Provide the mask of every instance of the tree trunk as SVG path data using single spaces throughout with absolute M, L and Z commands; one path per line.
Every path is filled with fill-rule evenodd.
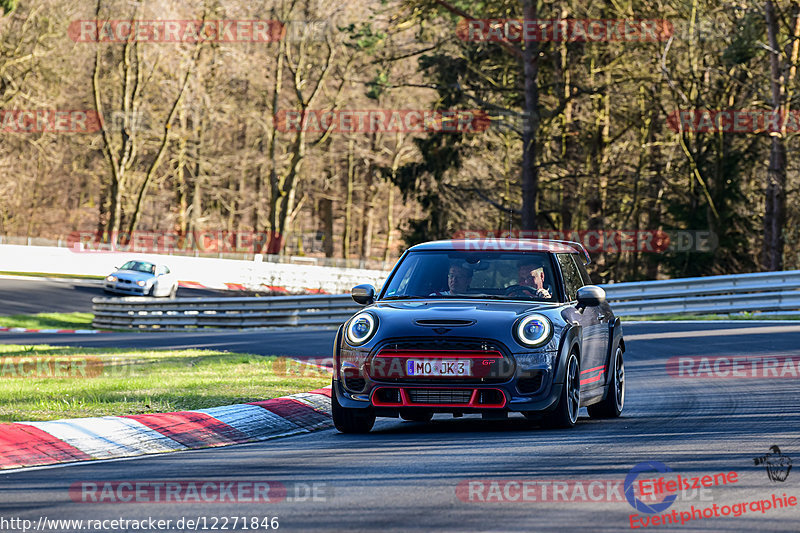
M 362 212 L 361 243 L 360 255 L 362 259 L 368 259 L 372 253 L 372 239 L 374 228 L 374 212 L 375 208 L 374 204 L 375 196 L 373 189 L 374 185 L 374 179 L 371 166 L 369 160 L 366 161 L 365 178 L 366 181 L 364 189 Z M 373 146 L 373 153 L 377 152 L 376 146 Z
M 769 271 L 783 270 L 783 254 L 785 241 L 784 230 L 786 218 L 786 197 L 787 159 L 785 143 L 787 106 L 786 101 L 787 85 L 794 82 L 798 52 L 797 37 L 800 30 L 800 17 L 795 13 L 793 32 L 794 42 L 789 63 L 791 67 L 788 83 L 782 72 L 781 58 L 778 43 L 778 22 L 772 0 L 765 2 L 765 14 L 770 52 L 771 89 L 773 104 L 773 111 L 783 118 L 781 132 L 771 132 L 771 146 L 765 193 L 765 208 L 763 229 L 764 239 L 762 258 L 762 269 Z
M 383 262 L 386 263 L 389 259 L 390 250 L 392 243 L 392 233 L 394 229 L 394 221 L 393 217 L 394 203 L 394 186 L 392 181 L 389 185 L 387 204 L 387 227 L 384 247 Z
M 350 252 L 350 242 L 352 231 L 352 210 L 353 186 L 355 169 L 354 154 L 354 139 L 351 137 L 348 143 L 348 154 L 346 180 L 346 194 L 343 237 L 342 256 L 345 260 L 348 259 Z
M 152 180 L 166 153 L 170 138 L 171 124 L 174 119 L 183 100 L 192 73 L 196 70 L 202 45 L 198 43 L 195 47 L 191 64 L 184 75 L 177 95 L 164 122 L 158 151 L 155 157 L 149 166 L 139 190 L 128 230 L 129 235 L 133 235 L 137 228 L 141 216 L 142 204 L 147 192 L 148 187 Z
M 648 192 L 647 213 L 647 230 L 652 231 L 661 230 L 662 223 L 661 200 L 663 193 L 663 165 L 660 144 L 656 141 L 661 135 L 662 122 L 660 118 L 659 107 L 653 104 L 651 111 L 650 127 L 646 143 L 649 147 L 649 163 L 648 182 L 651 188 Z M 659 261 L 654 257 L 655 253 L 649 253 L 646 263 L 646 278 L 650 280 L 657 280 Z M 656 102 L 660 89 L 658 85 L 654 85 L 651 89 L 652 102 Z
M 319 215 L 322 223 L 323 231 L 323 249 L 326 257 L 330 258 L 334 256 L 334 243 L 333 239 L 334 229 L 333 202 L 330 198 L 321 198 L 319 202 Z
M 536 158 L 537 150 L 537 137 L 539 125 L 538 65 L 538 57 L 539 47 L 535 42 L 529 41 L 524 44 L 523 59 L 525 106 L 525 118 L 522 138 L 523 150 L 521 184 L 522 188 L 522 230 L 534 230 L 538 228 L 537 213 L 538 179 L 538 171 Z M 528 20 L 537 20 L 536 0 L 523 0 L 523 19 Z
M 559 91 L 559 102 L 563 109 L 560 122 L 560 135 L 558 139 L 559 159 L 563 162 L 562 169 L 566 174 L 560 181 L 560 194 L 561 198 L 560 207 L 560 230 L 573 230 L 573 218 L 577 211 L 577 203 L 579 183 L 575 169 L 570 164 L 576 157 L 572 132 L 575 128 L 573 124 L 573 106 L 571 99 L 572 88 L 567 41 L 560 43 L 557 53 L 556 63 L 558 67 L 557 72 L 560 84 Z M 560 19 L 568 19 L 567 10 L 561 10 Z

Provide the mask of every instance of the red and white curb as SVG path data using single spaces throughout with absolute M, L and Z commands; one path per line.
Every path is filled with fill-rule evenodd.
M 0 470 L 83 461 L 118 458 L 183 450 L 232 445 L 315 431 L 333 426 L 330 416 L 330 386 L 312 391 L 263 401 L 190 411 L 124 416 L 110 416 L 40 422 L 21 422 L 0 424 Z
M 93 334 L 111 332 L 110 330 L 82 329 L 30 329 L 15 327 L 0 327 L 0 332 L 21 333 L 47 333 L 70 334 Z
M 233 291 L 267 291 L 275 293 L 284 293 L 288 295 L 292 293 L 287 287 L 262 284 L 255 288 L 249 287 L 241 283 L 235 283 L 231 282 L 204 284 L 196 281 L 179 280 L 178 285 L 185 288 L 200 289 L 226 290 Z M 304 294 L 330 294 L 326 291 L 319 288 L 305 288 L 300 291 Z

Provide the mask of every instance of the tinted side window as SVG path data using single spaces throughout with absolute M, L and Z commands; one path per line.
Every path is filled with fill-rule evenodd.
M 567 299 L 570 301 L 576 300 L 576 294 L 578 289 L 583 286 L 583 281 L 579 271 L 572 258 L 572 254 L 557 254 L 557 259 L 560 265 L 565 284 Z
M 583 285 L 591 285 L 593 284 L 590 276 L 584 265 L 582 260 L 577 255 L 575 261 L 578 267 L 580 273 L 583 280 Z

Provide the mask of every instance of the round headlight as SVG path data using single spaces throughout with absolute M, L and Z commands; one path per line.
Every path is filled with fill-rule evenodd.
M 358 346 L 367 342 L 374 334 L 377 328 L 377 322 L 375 317 L 371 313 L 363 312 L 354 317 L 347 326 L 346 335 L 348 343 L 354 346 Z
M 517 340 L 524 346 L 531 348 L 538 347 L 549 341 L 552 333 L 552 324 L 545 316 L 537 314 L 533 314 L 525 317 L 516 324 L 515 331 Z
M 117 277 L 113 275 L 108 275 L 106 279 L 108 281 L 113 282 L 117 281 Z
M 146 285 L 146 281 L 142 280 L 138 281 L 137 280 L 137 285 L 142 287 Z

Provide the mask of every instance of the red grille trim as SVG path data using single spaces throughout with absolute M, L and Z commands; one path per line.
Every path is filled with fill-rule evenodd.
M 374 406 L 379 407 L 448 407 L 477 408 L 481 409 L 492 408 L 503 408 L 506 404 L 506 398 L 501 389 L 491 388 L 437 388 L 417 387 L 378 387 L 372 392 L 371 401 Z M 429 403 L 413 402 L 407 389 L 422 389 L 432 391 L 471 391 L 470 400 L 466 403 Z M 380 400 L 378 392 L 385 389 L 392 389 L 399 390 L 401 400 L 399 403 L 393 402 L 385 402 Z M 496 403 L 478 403 L 479 395 L 479 391 L 494 391 L 502 398 L 502 402 Z

